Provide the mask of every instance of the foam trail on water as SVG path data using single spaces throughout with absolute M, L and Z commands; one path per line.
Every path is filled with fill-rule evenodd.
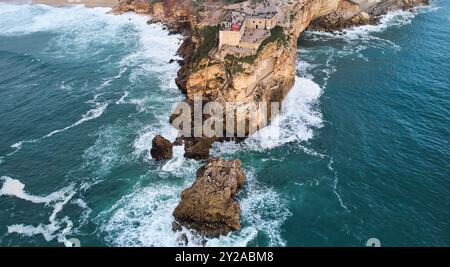
M 87 121 L 95 119 L 101 116 L 107 108 L 109 103 L 105 103 L 101 104 L 97 103 L 96 107 L 95 108 L 90 110 L 85 114 L 83 115 L 81 119 L 74 123 L 62 129 L 56 130 L 42 137 L 43 139 L 48 138 L 56 134 L 67 130 L 77 126 Z
M 5 155 L 8 157 L 16 153 L 20 150 L 22 149 L 23 144 L 31 143 L 35 143 L 43 139 L 45 139 L 49 138 L 58 133 L 60 133 L 75 127 L 82 124 L 83 123 L 97 118 L 101 116 L 107 108 L 108 107 L 108 103 L 97 103 L 95 108 L 91 109 L 86 112 L 86 114 L 82 115 L 82 118 L 76 122 L 66 127 L 61 129 L 55 130 L 37 139 L 25 140 L 18 142 L 10 146 L 15 150 Z
M 28 193 L 24 191 L 25 185 L 19 180 L 6 176 L 1 176 L 0 180 L 3 180 L 3 184 L 0 190 L 0 196 L 5 195 L 10 196 L 14 196 L 18 198 L 23 199 L 35 203 L 45 203 L 47 204 L 53 202 L 58 201 L 65 197 L 69 191 L 73 189 L 72 187 L 66 187 L 56 192 L 54 192 L 46 196 L 35 196 Z
M 40 224 L 36 226 L 31 225 L 19 224 L 10 225 L 7 227 L 8 231 L 8 234 L 18 234 L 30 237 L 34 235 L 43 235 L 46 241 L 50 241 L 55 238 L 62 243 L 67 242 L 66 235 L 70 234 L 73 224 L 67 216 L 57 220 L 57 216 L 66 204 L 71 200 L 75 193 L 73 184 L 64 188 L 45 196 L 36 196 L 28 193 L 24 190 L 25 185 L 19 180 L 6 176 L 2 176 L 0 179 L 4 181 L 4 182 L 0 191 L 0 196 L 13 196 L 33 203 L 49 205 L 53 206 L 53 210 L 49 217 L 49 224 Z
M 128 93 L 130 92 L 126 91 L 124 93 L 120 98 L 120 99 L 116 101 L 117 106 L 118 104 L 122 104 L 126 103 L 125 100 L 128 96 L 130 94 Z
M 329 170 L 333 173 L 334 178 L 333 183 L 333 191 L 337 198 L 341 207 L 348 212 L 350 212 L 350 211 L 346 205 L 345 205 L 343 200 L 338 191 L 338 188 L 337 188 L 339 180 L 338 181 L 338 176 L 337 172 L 333 167 L 333 162 L 334 164 L 333 158 L 330 158 L 330 160 L 327 166 Z
M 380 23 L 373 25 L 369 25 L 357 26 L 335 32 L 331 32 L 311 31 L 305 33 L 309 34 L 314 34 L 317 38 L 321 37 L 325 39 L 339 39 L 352 40 L 371 39 L 376 38 L 370 34 L 375 33 L 382 32 L 391 27 L 400 27 L 411 23 L 412 19 L 418 14 L 418 11 L 394 11 L 380 17 Z

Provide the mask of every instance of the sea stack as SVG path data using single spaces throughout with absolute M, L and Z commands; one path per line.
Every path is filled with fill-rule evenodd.
M 201 235 L 207 237 L 216 237 L 220 235 L 226 235 L 232 231 L 240 230 L 240 205 L 236 199 L 236 192 L 243 186 L 245 179 L 240 160 L 227 160 L 220 158 L 210 158 L 206 164 L 198 169 L 197 174 L 197 178 L 191 187 L 184 190 L 181 195 L 181 201 L 172 213 L 179 224 L 195 230 Z
M 150 152 L 151 156 L 157 161 L 167 159 L 171 159 L 173 156 L 173 145 L 171 142 L 160 135 L 157 135 L 152 141 L 152 148 Z

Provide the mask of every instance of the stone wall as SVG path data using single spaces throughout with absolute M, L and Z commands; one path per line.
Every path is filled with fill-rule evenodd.
M 219 31 L 219 50 L 222 46 L 227 45 L 235 46 L 239 45 L 241 37 L 241 33 L 238 31 Z
M 267 29 L 269 30 L 275 27 L 277 22 L 276 17 L 276 16 L 271 17 L 273 18 L 268 18 L 250 17 L 246 18 L 245 23 L 246 27 L 252 29 Z
M 239 31 L 219 31 L 219 49 L 226 45 L 233 46 L 237 46 L 250 49 L 257 50 L 259 46 L 262 41 L 254 43 L 250 42 L 245 42 L 241 40 L 244 33 L 246 29 L 265 29 L 269 30 L 275 27 L 277 23 L 276 15 L 271 18 L 266 18 L 250 17 L 246 18 Z

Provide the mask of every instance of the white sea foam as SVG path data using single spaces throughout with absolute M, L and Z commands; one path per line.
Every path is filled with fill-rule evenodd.
M 176 240 L 180 233 L 174 233 L 170 227 L 173 220 L 172 212 L 180 201 L 180 192 L 192 183 L 196 168 L 189 168 L 184 174 L 186 178 L 181 185 L 170 185 L 160 182 L 137 189 L 117 202 L 111 209 L 100 214 L 97 220 L 101 221 L 101 230 L 107 234 L 107 239 L 112 245 L 121 246 L 178 246 Z M 255 239 L 259 232 L 268 238 L 270 246 L 282 246 L 286 244 L 281 234 L 281 227 L 285 220 L 291 215 L 287 208 L 284 200 L 272 189 L 262 186 L 251 171 L 246 171 L 247 178 L 245 188 L 245 193 L 240 198 L 242 215 L 242 229 L 238 232 L 218 238 L 208 239 L 207 246 L 245 246 Z M 188 237 L 190 246 L 201 246 L 201 238 L 183 227 L 183 231 Z
M 126 128 L 114 125 L 109 125 L 100 129 L 97 134 L 97 140 L 92 146 L 85 150 L 83 157 L 84 161 L 83 168 L 89 169 L 95 177 L 95 180 L 101 179 L 108 175 L 114 167 L 119 167 L 128 162 L 130 158 L 124 151 L 128 144 L 124 135 L 126 132 Z
M 82 118 L 76 122 L 62 129 L 56 130 L 51 132 L 43 137 L 44 138 L 48 138 L 58 133 L 68 130 L 90 120 L 96 119 L 102 115 L 108 106 L 108 103 L 97 103 L 95 108 L 92 109 L 88 111 L 87 112 L 86 114 L 82 115 Z
M 192 182 L 196 168 L 190 168 L 185 170 L 186 179 L 184 179 L 182 184 L 174 185 L 167 184 L 166 181 L 157 182 L 143 188 L 138 186 L 129 194 L 123 197 L 109 210 L 102 212 L 97 219 L 101 225 L 101 230 L 107 234 L 107 241 L 116 246 L 176 246 L 176 237 L 171 228 L 171 224 L 173 220 L 172 212 L 180 200 L 180 192 Z M 188 173 L 191 169 L 194 173 Z M 145 175 L 140 179 L 145 179 Z
M 72 198 L 75 193 L 73 185 L 68 186 L 45 196 L 38 196 L 27 193 L 24 189 L 25 185 L 20 181 L 7 176 L 2 176 L 0 179 L 4 181 L 4 182 L 0 191 L 0 196 L 11 196 L 38 204 L 44 204 L 47 206 L 53 206 L 53 210 L 49 217 L 49 224 L 40 224 L 36 226 L 20 224 L 16 224 L 8 226 L 8 233 L 10 234 L 14 233 L 30 237 L 34 235 L 42 234 L 47 242 L 55 238 L 60 242 L 67 242 L 65 236 L 71 233 L 71 231 L 73 224 L 66 215 L 60 219 L 57 218 L 58 213 L 60 213 L 63 208 Z
M 134 51 L 122 59 L 120 63 L 123 66 L 135 66 L 130 75 L 130 82 L 133 84 L 139 84 L 144 79 L 140 79 L 143 77 L 153 76 L 159 80 L 158 90 L 168 90 L 178 96 L 172 96 L 173 99 L 179 99 L 179 91 L 174 80 L 179 67 L 177 64 L 168 64 L 169 59 L 177 59 L 176 52 L 181 42 L 181 35 L 168 35 L 166 30 L 163 29 L 162 25 L 147 25 L 145 20 L 137 20 L 134 25 L 139 34 L 139 47 Z
M 72 187 L 67 187 L 60 190 L 52 193 L 46 196 L 37 196 L 29 194 L 24 191 L 25 185 L 18 180 L 7 176 L 2 176 L 0 179 L 3 180 L 3 184 L 0 190 L 0 196 L 5 195 L 10 196 L 14 196 L 18 198 L 23 199 L 35 203 L 45 203 L 47 204 L 53 202 L 58 201 L 64 198 L 71 189 L 72 191 Z
M 391 28 L 396 28 L 411 24 L 413 18 L 417 16 L 418 14 L 435 10 L 440 8 L 433 5 L 420 7 L 407 11 L 394 11 L 380 17 L 380 24 L 372 25 L 366 25 L 353 27 L 342 31 L 332 33 L 312 31 L 304 33 L 306 39 L 318 41 L 319 40 L 325 41 L 328 40 L 343 40 L 346 44 L 336 53 L 341 56 L 358 56 L 366 60 L 367 60 L 360 52 L 368 48 L 375 48 L 384 49 L 388 48 L 398 50 L 402 48 L 390 40 L 381 38 L 375 33 L 381 33 Z
M 186 177 L 187 174 L 191 174 L 194 176 L 196 170 L 199 166 L 195 160 L 189 160 L 184 157 L 184 146 L 175 146 L 173 149 L 173 158 L 168 161 L 162 166 L 160 170 L 178 177 Z
M 242 228 L 238 233 L 234 233 L 226 237 L 215 238 L 208 241 L 208 246 L 246 246 L 260 234 L 268 238 L 268 246 L 286 246 L 286 242 L 282 236 L 281 228 L 286 219 L 292 215 L 288 209 L 286 201 L 274 190 L 259 183 L 254 170 L 245 170 L 246 177 L 245 192 L 244 196 L 240 196 Z
M 322 127 L 322 117 L 318 105 L 322 90 L 319 85 L 312 81 L 311 79 L 296 77 L 294 86 L 283 101 L 280 114 L 266 127 L 260 130 L 248 138 L 241 144 L 230 143 L 232 142 L 214 144 L 214 154 L 229 153 L 234 151 L 243 149 L 248 150 L 263 150 L 270 149 L 292 142 L 300 143 L 311 139 L 314 135 L 314 130 Z
M 21 35 L 39 32 L 50 32 L 58 34 L 52 41 L 46 52 L 56 57 L 69 54 L 79 57 L 89 57 L 95 54 L 102 52 L 101 44 L 116 44 L 121 45 L 125 44 L 124 40 L 115 33 L 128 30 L 124 26 L 131 24 L 126 16 L 104 15 L 111 9 L 107 8 L 94 8 L 88 9 L 81 5 L 57 8 L 44 5 L 25 5 L 17 6 L 13 5 L 1 4 L 0 13 L 2 20 L 0 23 L 0 35 Z M 60 48 L 64 48 L 63 52 Z
M 29 237 L 36 235 L 42 235 L 46 241 L 50 241 L 54 239 L 63 244 L 67 244 L 68 240 L 66 237 L 72 233 L 73 226 L 73 222 L 69 219 L 70 218 L 66 216 L 58 220 L 51 220 L 49 224 L 38 224 L 37 226 L 21 224 L 16 224 L 7 226 L 7 230 L 8 234 L 17 234 Z
M 329 32 L 323 32 L 313 31 L 307 32 L 308 35 L 313 34 L 316 38 L 325 39 L 334 39 L 357 40 L 365 39 L 370 40 L 379 40 L 371 34 L 373 33 L 382 32 L 389 28 L 394 27 L 398 27 L 406 25 L 411 23 L 412 19 L 417 15 L 417 12 L 409 11 L 394 11 L 382 16 L 379 23 L 375 25 L 367 25 L 351 27 L 351 28 L 336 32 L 331 33 Z
M 337 171 L 333 168 L 333 164 L 334 164 L 333 158 L 330 158 L 330 160 L 327 166 L 329 170 L 333 173 L 334 178 L 333 183 L 333 191 L 337 198 L 341 207 L 348 212 L 351 212 L 345 204 L 342 198 L 339 193 L 338 188 L 338 181 L 339 183 L 338 175 Z
M 126 103 L 125 100 L 128 96 L 130 94 L 128 93 L 130 92 L 126 91 L 124 93 L 120 98 L 120 99 L 116 101 L 117 106 L 118 104 L 122 104 Z

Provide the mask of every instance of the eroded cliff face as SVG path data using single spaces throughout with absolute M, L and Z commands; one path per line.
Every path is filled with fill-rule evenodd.
M 223 104 L 228 103 L 234 103 L 238 110 L 249 110 L 261 103 L 281 102 L 293 86 L 295 79 L 297 42 L 300 35 L 308 28 L 316 30 L 332 31 L 359 25 L 372 24 L 377 22 L 379 16 L 393 10 L 410 8 L 419 5 L 427 4 L 429 0 L 289 0 L 271 0 L 271 4 L 278 6 L 278 28 L 280 32 L 277 37 L 262 45 L 256 54 L 250 57 L 241 57 L 229 56 L 224 59 L 218 59 L 205 52 L 201 59 L 195 58 L 196 50 L 202 47 L 203 42 L 217 43 L 217 39 L 204 39 L 203 29 L 218 22 L 210 17 L 219 18 L 224 15 L 207 16 L 207 20 L 197 18 L 194 32 L 186 42 L 185 49 L 193 52 L 184 53 L 184 64 L 180 70 L 177 80 L 177 84 L 186 95 L 187 102 L 191 103 L 195 95 L 201 95 L 204 102 L 213 101 Z M 235 126 L 243 121 L 247 124 L 245 135 L 250 135 L 260 127 L 268 124 L 276 113 L 271 114 L 268 105 L 269 115 L 265 116 L 259 112 L 250 123 L 248 116 L 235 117 Z M 224 136 L 231 136 L 224 122 Z M 173 114 L 172 119 L 177 116 Z M 236 128 L 233 133 L 237 133 Z
M 305 1 L 293 1 L 289 4 L 282 1 L 278 13 L 278 25 L 273 32 L 269 42 L 263 43 L 255 55 L 243 57 L 228 56 L 223 60 L 208 56 L 198 59 L 185 59 L 186 63 L 179 72 L 177 83 L 186 94 L 187 102 L 192 102 L 194 95 L 201 95 L 205 102 L 212 101 L 217 102 L 225 106 L 225 103 L 233 103 L 238 110 L 249 110 L 254 107 L 259 107 L 260 102 L 264 103 L 281 102 L 293 86 L 295 81 L 297 40 L 300 35 L 314 19 L 328 14 L 337 10 L 341 0 L 307 0 Z M 271 110 L 271 105 L 266 105 L 269 111 L 267 116 L 257 113 L 256 118 L 250 121 L 248 116 L 235 116 L 235 126 L 243 121 L 247 126 L 245 132 L 246 137 L 251 134 L 261 126 L 267 125 L 277 112 Z M 201 47 L 201 42 L 212 41 L 202 39 L 202 27 L 209 27 L 205 25 L 199 25 L 198 32 L 194 32 L 193 37 L 186 42 L 191 42 L 194 47 Z M 224 125 L 224 136 L 231 136 Z M 236 128 L 233 133 L 237 134 Z
M 379 16 L 393 10 L 410 8 L 418 5 L 427 4 L 429 0 L 268 0 L 272 6 L 276 6 L 278 22 L 270 38 L 262 43 L 255 55 L 214 57 L 214 50 L 218 42 L 218 24 L 224 20 L 231 7 L 220 0 L 206 0 L 194 3 L 190 0 L 170 0 L 158 1 L 151 4 L 145 0 L 121 0 L 120 5 L 112 11 L 118 13 L 132 11 L 151 15 L 149 22 L 161 22 L 168 26 L 170 31 L 184 34 L 185 40 L 177 53 L 184 59 L 179 61 L 180 65 L 176 84 L 186 96 L 186 103 L 192 105 L 195 96 L 200 95 L 204 103 L 216 102 L 225 107 L 226 103 L 233 103 L 235 110 L 253 110 L 262 103 L 266 103 L 267 116 L 257 109 L 251 120 L 248 113 L 231 111 L 234 115 L 233 126 L 227 128 L 225 118 L 231 115 L 225 113 L 222 125 L 223 130 L 220 136 L 212 136 L 215 140 L 230 139 L 225 137 L 237 137 L 238 133 L 236 126 L 240 124 L 245 126 L 244 138 L 268 124 L 278 112 L 269 103 L 276 102 L 281 103 L 295 82 L 297 39 L 307 28 L 315 30 L 333 31 L 357 25 L 376 23 Z M 179 112 L 174 112 L 170 118 L 172 123 L 177 117 Z M 202 118 L 206 120 L 211 117 L 206 113 Z M 211 138 L 212 133 L 204 134 Z
M 399 10 L 407 10 L 417 6 L 429 4 L 429 0 L 341 0 L 337 9 L 337 10 L 329 14 L 318 18 L 312 22 L 308 29 L 310 30 L 327 31 L 339 31 L 354 26 L 358 26 L 378 23 L 380 16 L 387 14 L 389 12 Z
M 182 57 L 176 83 L 186 97 L 186 103 L 192 107 L 196 96 L 200 96 L 204 103 L 215 102 L 224 107 L 228 103 L 236 107 L 223 117 L 233 117 L 232 136 L 227 129 L 227 121 L 221 122 L 223 131 L 221 136 L 208 135 L 204 132 L 199 136 L 192 137 L 184 136 L 177 138 L 173 145 L 185 144 L 185 157 L 201 160 L 208 160 L 207 164 L 199 169 L 196 180 L 191 187 L 183 191 L 180 203 L 172 213 L 177 221 L 173 225 L 174 232 L 180 230 L 182 225 L 195 230 L 203 236 L 214 237 L 240 229 L 240 207 L 235 197 L 238 189 L 242 187 L 245 177 L 238 160 L 230 161 L 209 157 L 209 148 L 215 140 L 226 140 L 230 137 L 236 140 L 236 125 L 240 123 L 246 125 L 244 137 L 267 125 L 277 112 L 272 113 L 271 106 L 267 106 L 268 118 L 259 108 L 250 123 L 249 116 L 238 116 L 236 110 L 250 110 L 262 103 L 282 102 L 295 82 L 297 55 L 297 41 L 301 34 L 309 27 L 316 30 L 338 30 L 350 26 L 376 23 L 378 16 L 397 9 L 407 9 L 418 5 L 427 4 L 427 0 L 268 0 L 277 7 L 278 17 L 277 26 L 271 30 L 271 35 L 261 43 L 256 53 L 240 57 L 236 55 L 216 56 L 215 51 L 217 44 L 218 29 L 217 25 L 224 19 L 227 12 L 222 1 L 205 0 L 204 6 L 194 7 L 190 0 L 168 0 L 151 4 L 144 0 L 122 0 L 121 5 L 113 11 L 117 13 L 132 11 L 148 14 L 152 17 L 149 22 L 162 22 L 168 26 L 171 31 L 183 34 L 186 38 L 177 53 Z M 161 137 L 155 137 L 152 155 L 157 161 L 172 157 L 172 144 Z M 212 114 L 199 114 L 203 121 L 208 120 Z M 170 121 L 174 121 L 180 115 L 176 112 L 170 116 Z M 187 236 L 179 236 L 183 244 L 188 244 Z M 193 107 L 187 117 L 195 117 Z M 192 125 L 193 132 L 196 127 Z

